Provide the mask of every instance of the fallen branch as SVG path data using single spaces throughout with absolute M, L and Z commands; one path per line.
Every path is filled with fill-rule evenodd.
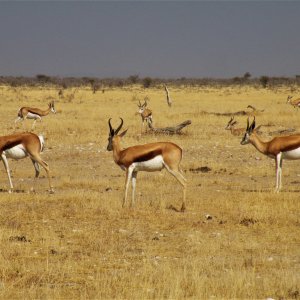
M 151 123 L 148 123 L 148 126 L 150 130 L 149 132 L 156 133 L 161 134 L 159 133 L 166 134 L 181 134 L 181 130 L 185 127 L 191 124 L 192 122 L 189 120 L 188 120 L 181 123 L 176 126 L 172 127 L 158 128 L 154 128 Z
M 210 115 L 223 116 L 241 116 L 250 115 L 249 112 L 247 112 L 243 110 L 243 111 L 232 112 L 228 113 L 211 112 L 203 111 L 201 111 L 201 114 L 205 115 L 206 114 Z

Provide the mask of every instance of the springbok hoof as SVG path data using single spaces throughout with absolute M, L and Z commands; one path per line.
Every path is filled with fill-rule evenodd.
M 8 191 L 9 194 L 12 194 L 13 192 L 12 188 L 11 190 L 10 188 Z
M 49 191 L 49 194 L 54 194 L 55 192 L 53 188 L 52 187 Z

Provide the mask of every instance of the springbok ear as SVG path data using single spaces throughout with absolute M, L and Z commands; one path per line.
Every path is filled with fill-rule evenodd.
M 237 124 L 237 121 L 234 121 L 230 124 L 233 125 Z
M 122 137 L 126 134 L 128 129 L 124 130 L 121 134 L 118 135 L 121 137 Z
M 246 131 L 250 130 L 249 129 L 249 116 L 247 119 L 247 126 Z

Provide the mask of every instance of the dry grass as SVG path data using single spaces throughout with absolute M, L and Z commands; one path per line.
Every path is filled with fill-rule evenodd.
M 45 134 L 47 148 L 43 156 L 50 166 L 56 191 L 54 195 L 47 194 L 47 182 L 44 171 L 36 186 L 36 194 L 28 193 L 33 182 L 34 170 L 29 159 L 17 162 L 10 161 L 15 188 L 26 192 L 9 194 L 1 191 L 0 236 L 0 298 L 86 299 L 113 298 L 140 299 L 167 298 L 176 299 L 265 298 L 288 299 L 299 298 L 300 289 L 299 230 L 299 187 L 300 181 L 299 162 L 284 162 L 283 191 L 279 194 L 273 194 L 275 181 L 274 162 L 258 153 L 252 146 L 241 146 L 239 138 L 224 130 L 228 117 L 206 115 L 201 112 L 231 112 L 243 110 L 250 104 L 266 111 L 257 117 L 257 124 L 275 123 L 274 130 L 281 127 L 299 127 L 299 112 L 285 103 L 288 90 L 284 88 L 276 91 L 241 88 L 212 89 L 208 87 L 170 90 L 175 105 L 170 109 L 166 103 L 163 89 L 146 90 L 135 87 L 95 93 L 87 89 L 67 90 L 64 98 L 56 102 L 57 115 L 49 115 L 36 125 L 35 132 Z M 150 174 L 140 172 L 137 183 L 137 205 L 135 209 L 121 208 L 124 180 L 124 173 L 114 164 L 111 153 L 106 152 L 109 116 L 118 125 L 120 115 L 129 129 L 123 142 L 124 147 L 140 143 L 169 140 L 179 144 L 184 150 L 183 169 L 188 180 L 187 213 L 179 213 L 165 208 L 170 205 L 181 207 L 181 186 L 166 172 Z M 0 87 L 1 135 L 12 133 L 18 108 L 24 105 L 46 107 L 49 100 L 56 97 L 58 90 Z M 143 100 L 146 95 L 150 98 L 148 106 L 153 110 L 154 126 L 165 127 L 189 119 L 193 122 L 181 136 L 140 135 L 140 116 L 135 116 L 137 99 Z M 3 169 L 0 184 L 2 189 L 7 189 L 8 182 Z M 212 169 L 208 173 L 194 172 L 190 170 L 206 166 Z M 236 117 L 241 127 L 245 125 L 247 117 Z M 31 121 L 25 121 L 25 128 L 31 128 Z M 208 213 L 213 219 L 205 218 Z

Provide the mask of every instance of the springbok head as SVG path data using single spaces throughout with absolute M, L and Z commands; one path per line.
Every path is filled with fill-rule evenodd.
M 255 129 L 256 124 L 255 123 L 255 116 L 254 118 L 251 125 L 249 127 L 249 117 L 247 120 L 247 126 L 246 131 L 243 138 L 241 142 L 241 145 L 245 145 L 249 143 L 251 139 L 251 136 Z
M 229 130 L 234 127 L 237 123 L 238 122 L 234 120 L 234 116 L 233 118 L 232 116 L 228 123 L 226 127 L 224 128 L 227 130 Z
M 119 135 L 118 134 L 121 129 L 123 125 L 123 120 L 124 119 L 120 118 L 121 122 L 117 129 L 113 129 L 111 123 L 111 117 L 108 121 L 109 129 L 109 135 L 108 140 L 107 151 L 112 151 L 113 149 L 113 142 L 115 139 L 119 139 L 123 137 L 126 134 L 127 130 L 127 129 L 124 131 Z
M 146 99 L 145 99 L 143 104 L 142 105 L 139 99 L 138 109 L 139 107 L 138 113 L 141 114 L 142 114 L 147 106 L 147 102 Z

